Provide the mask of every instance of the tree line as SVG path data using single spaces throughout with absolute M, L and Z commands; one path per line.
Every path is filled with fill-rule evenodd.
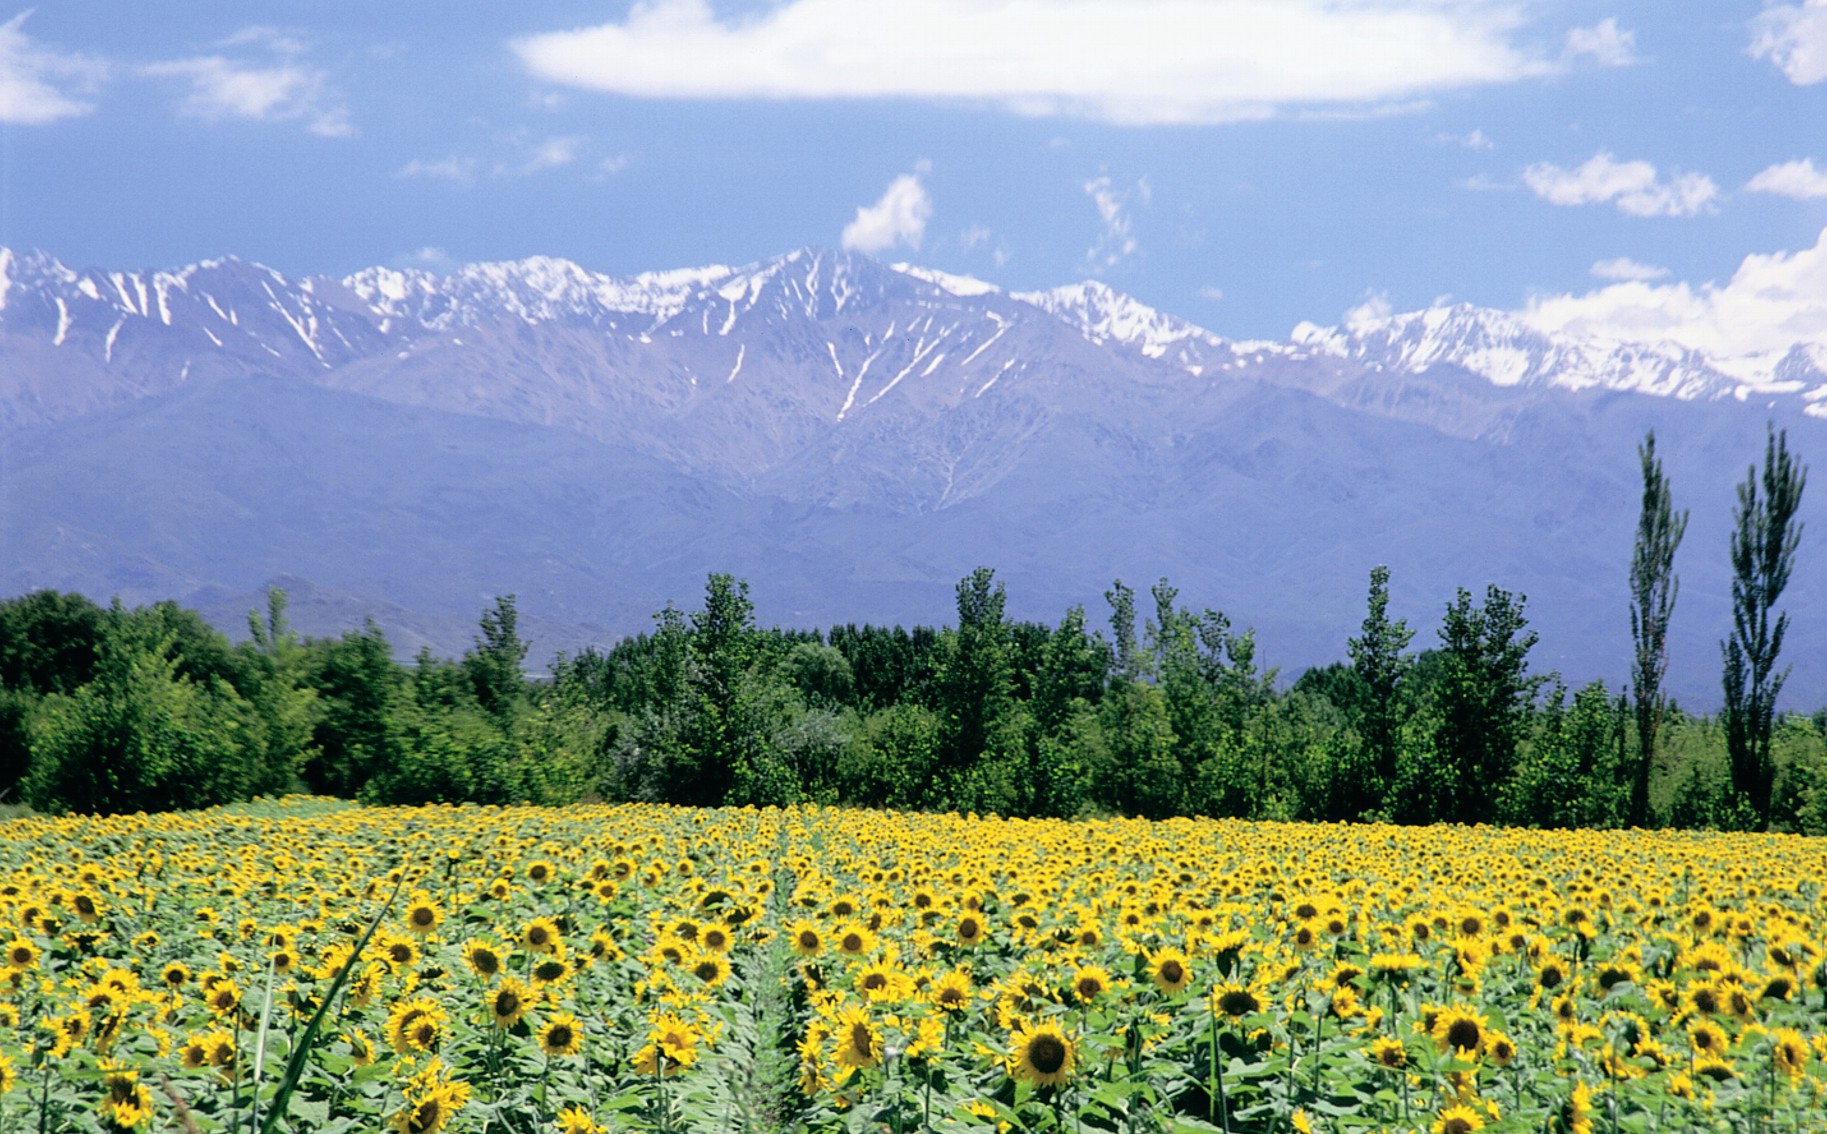
M 1004 585 L 983 567 L 958 582 L 955 624 L 941 628 L 844 625 L 821 631 L 759 627 L 746 582 L 713 573 L 697 610 L 662 609 L 650 632 L 552 661 L 543 675 L 529 677 L 514 596 L 496 598 L 463 656 L 401 662 L 373 623 L 334 638 L 302 638 L 288 626 L 284 592 L 274 590 L 238 645 L 172 601 L 134 609 L 45 590 L 0 603 L 0 795 L 46 811 L 109 812 L 200 806 L 297 789 L 380 802 L 562 803 L 597 797 L 715 805 L 815 802 L 1058 817 L 1096 813 L 1584 826 L 1772 827 L 1827 834 L 1827 712 L 1778 714 L 1787 619 L 1777 604 L 1794 564 L 1805 470 L 1775 430 L 1739 491 L 1732 538 L 1733 628 L 1721 644 L 1723 707 L 1717 715 L 1688 714 L 1663 695 L 1667 635 L 1679 592 L 1674 560 L 1687 528 L 1649 435 L 1639 449 L 1644 495 L 1630 575 L 1631 681 L 1569 689 L 1555 674 L 1531 672 L 1526 598 L 1497 587 L 1455 593 L 1425 649 L 1405 621 L 1388 616 L 1390 572 L 1370 570 L 1364 621 L 1339 662 L 1308 670 L 1287 686 L 1259 659 L 1254 635 L 1214 608 L 1192 608 L 1165 578 L 1142 594 L 1116 580 L 1096 618 L 1076 606 L 1053 625 L 1009 618 Z

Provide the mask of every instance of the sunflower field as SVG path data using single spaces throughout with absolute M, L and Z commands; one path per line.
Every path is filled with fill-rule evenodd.
M 0 1131 L 503 1132 L 866 1130 L 1523 1131 L 1827 1131 L 1827 842 L 1791 836 L 1302 825 L 1195 820 L 1049 821 L 798 808 L 705 810 L 654 805 L 393 809 L 291 798 L 203 812 L 4 823 L 0 891 Z

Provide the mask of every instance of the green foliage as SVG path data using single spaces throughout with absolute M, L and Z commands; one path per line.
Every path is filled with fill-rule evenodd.
M 102 641 L 94 679 L 69 694 L 50 693 L 38 706 L 30 721 L 32 764 L 23 784 L 25 800 L 40 811 L 97 813 L 203 807 L 287 788 L 292 769 L 267 749 L 267 728 L 254 707 L 223 679 L 198 680 L 182 674 L 174 636 L 154 619 L 119 622 Z
M 1667 706 L 1661 685 L 1667 669 L 1667 635 L 1678 587 L 1672 564 L 1688 524 L 1688 512 L 1674 512 L 1671 493 L 1650 431 L 1638 450 L 1643 483 L 1639 521 L 1630 568 L 1631 603 L 1630 622 L 1634 648 L 1631 679 L 1634 701 L 1637 748 L 1625 771 L 1630 788 L 1626 819 L 1631 826 L 1644 826 L 1648 817 L 1650 777 L 1656 750 L 1656 741 Z
M 1500 812 L 1505 821 L 1519 825 L 1568 828 L 1622 826 L 1628 817 L 1630 781 L 1622 772 L 1634 754 L 1625 749 L 1628 702 L 1613 698 L 1603 682 L 1595 682 L 1578 691 L 1569 705 L 1566 688 L 1557 685 L 1537 717 L 1514 774 L 1506 789 Z
M 1534 632 L 1524 633 L 1523 598 L 1491 585 L 1481 606 L 1473 607 L 1470 594 L 1461 587 L 1454 602 L 1448 606 L 1440 633 L 1443 670 L 1434 692 L 1438 721 L 1435 732 L 1435 753 L 1452 769 L 1457 790 L 1454 805 L 1440 816 L 1467 822 L 1488 821 L 1494 817 L 1495 803 L 1514 768 L 1518 746 L 1525 731 L 1530 700 L 1541 680 L 1527 675 L 1526 655 L 1538 639 Z

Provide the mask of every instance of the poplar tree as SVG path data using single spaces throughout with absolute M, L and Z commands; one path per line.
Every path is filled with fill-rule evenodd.
M 1672 571 L 1674 556 L 1685 534 L 1689 513 L 1673 511 L 1671 491 L 1650 431 L 1638 448 L 1642 477 L 1642 500 L 1630 571 L 1632 601 L 1630 620 L 1634 649 L 1632 683 L 1638 749 L 1629 768 L 1630 790 L 1626 819 L 1629 826 L 1645 827 L 1648 816 L 1648 787 L 1658 733 L 1667 702 L 1661 686 L 1667 670 L 1667 634 L 1679 581 Z
M 1738 489 L 1730 547 L 1733 570 L 1733 626 L 1730 638 L 1721 643 L 1724 659 L 1725 731 L 1733 786 L 1760 826 L 1768 826 L 1775 772 L 1771 746 L 1776 700 L 1790 670 L 1776 668 L 1788 622 L 1787 613 L 1771 614 L 1790 577 L 1802 527 L 1796 518 L 1808 471 L 1786 448 L 1786 433 L 1769 426 L 1762 474 L 1753 466 Z

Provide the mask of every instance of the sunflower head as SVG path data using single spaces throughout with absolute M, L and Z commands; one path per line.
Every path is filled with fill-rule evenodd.
M 1010 1070 L 1014 1078 L 1029 1082 L 1036 1086 L 1059 1087 L 1069 1080 L 1074 1068 L 1074 1052 L 1070 1040 L 1052 1021 L 1036 1024 L 1023 1024 L 1011 1036 Z
M 582 1050 L 583 1027 L 576 1017 L 568 1013 L 559 1012 L 551 1016 L 538 1032 L 538 1042 L 542 1052 L 549 1058 L 576 1055 Z
M 1169 947 L 1154 952 L 1148 959 L 1148 976 L 1159 990 L 1170 995 L 1182 992 L 1191 982 L 1192 974 L 1189 960 L 1183 952 L 1175 948 Z

